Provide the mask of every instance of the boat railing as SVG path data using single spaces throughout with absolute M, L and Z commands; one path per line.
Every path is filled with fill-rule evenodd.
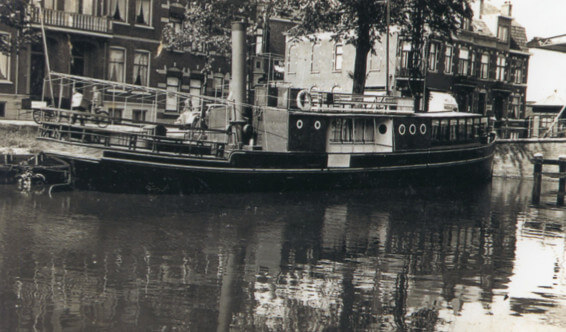
M 413 113 L 413 100 L 409 98 L 405 98 L 396 96 L 376 95 L 356 95 L 341 93 L 333 93 L 313 91 L 309 93 L 311 101 L 310 111 L 317 112 L 351 112 L 374 113 L 393 113 L 398 114 Z
M 184 128 L 174 125 L 168 125 L 152 122 L 121 119 L 120 123 L 115 123 L 113 117 L 85 112 L 64 110 L 52 108 L 44 108 L 36 111 L 42 112 L 39 133 L 39 138 L 63 141 L 73 144 L 87 145 L 107 149 L 125 150 L 143 153 L 161 153 L 179 155 L 193 155 L 223 158 L 226 147 L 234 141 L 233 133 L 224 129 L 213 129 L 204 127 Z M 75 123 L 72 122 L 75 116 Z

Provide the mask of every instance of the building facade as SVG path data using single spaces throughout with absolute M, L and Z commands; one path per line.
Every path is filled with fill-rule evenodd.
M 6 72 L 0 81 L 0 119 L 30 118 L 27 99 L 38 100 L 44 95 L 49 99 L 45 86 L 46 72 L 48 63 L 51 71 L 164 89 L 189 93 L 193 95 L 208 95 L 219 96 L 226 95 L 229 78 L 229 61 L 226 57 L 218 55 L 212 63 L 212 70 L 207 74 L 202 73 L 206 62 L 204 53 L 171 48 L 163 44 L 163 29 L 168 25 L 174 29 L 181 29 L 185 8 L 185 2 L 174 0 L 45 0 L 38 3 L 32 13 L 33 27 L 40 30 L 42 16 L 45 30 L 48 58 L 46 58 L 42 41 L 29 46 L 18 53 L 0 56 L 0 71 Z M 181 108 L 181 102 L 174 97 L 161 102 L 155 112 L 147 105 L 131 103 L 125 108 L 117 105 L 109 110 L 114 117 L 146 121 L 153 120 L 168 122 L 176 118 Z M 16 32 L 0 26 L 0 38 L 16 38 Z M 61 93 L 68 101 L 71 91 L 67 89 Z M 42 7 L 42 15 L 38 6 Z
M 508 5 L 500 11 L 465 21 L 449 43 L 427 35 L 422 51 L 421 80 L 416 84 L 422 84 L 422 91 L 426 91 L 425 96 L 427 103 L 432 92 L 449 93 L 455 97 L 460 111 L 493 115 L 497 119 L 496 126 L 502 137 L 521 137 L 527 134 L 522 122 L 525 117 L 528 64 L 530 55 L 526 46 L 526 30 L 511 17 L 511 7 Z M 355 53 L 354 47 L 332 39 L 329 34 L 319 34 L 314 42 L 311 38 L 298 39 L 289 37 L 287 40 L 285 81 L 298 87 L 328 91 L 351 92 Z M 410 95 L 408 60 L 412 45 L 396 32 L 390 33 L 389 66 L 391 94 Z M 385 93 L 386 81 L 386 59 L 385 36 L 381 36 L 381 42 L 374 45 L 376 52 L 368 55 L 366 82 L 366 93 Z

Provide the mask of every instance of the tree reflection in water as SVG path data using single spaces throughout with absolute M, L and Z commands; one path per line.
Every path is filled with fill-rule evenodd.
M 530 183 L 495 180 L 491 186 L 472 188 L 436 188 L 404 190 L 321 192 L 274 194 L 164 196 L 115 195 L 90 192 L 59 193 L 51 199 L 45 195 L 20 195 L 12 187 L 0 187 L 0 286 L 0 330 L 64 330 L 68 329 L 241 331 L 258 330 L 326 331 L 331 330 L 447 330 L 475 327 L 566 327 L 564 316 L 566 291 L 564 264 L 564 210 L 529 206 Z

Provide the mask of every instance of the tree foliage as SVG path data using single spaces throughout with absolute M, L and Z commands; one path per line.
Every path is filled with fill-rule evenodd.
M 173 47 L 188 47 L 193 50 L 203 48 L 229 52 L 230 40 L 230 24 L 233 20 L 246 18 L 248 22 L 248 30 L 252 31 L 268 17 L 274 15 L 287 17 L 298 24 L 289 32 L 296 37 L 322 32 L 331 32 L 334 39 L 354 46 L 356 50 L 353 78 L 353 93 L 363 93 L 365 85 L 367 68 L 367 57 L 386 30 L 386 0 L 380 0 L 241 0 L 198 0 L 187 5 L 182 31 L 176 32 L 171 28 L 165 31 L 166 42 Z M 400 26 L 402 35 L 408 36 L 416 51 L 422 48 L 424 31 L 449 39 L 459 26 L 463 17 L 471 17 L 470 0 L 389 0 L 391 25 Z M 410 65 L 420 66 L 418 55 L 423 52 L 414 52 Z
M 5 53 L 11 53 L 18 52 L 26 45 L 39 39 L 39 34 L 37 30 L 32 28 L 32 12 L 33 8 L 30 0 L 2 0 L 0 3 L 0 27 L 3 26 L 15 32 L 15 36 L 10 39 L 4 39 L 0 38 L 0 52 Z

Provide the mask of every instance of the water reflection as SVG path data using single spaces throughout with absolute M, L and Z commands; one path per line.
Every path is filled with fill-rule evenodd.
M 327 330 L 460 330 L 484 328 L 566 328 L 566 291 L 564 221 L 566 211 L 548 206 L 534 207 L 529 204 L 531 183 L 496 180 L 491 186 L 448 190 L 439 188 L 380 191 L 275 194 L 164 196 L 118 195 L 89 192 L 58 193 L 51 199 L 46 195 L 22 195 L 10 187 L 0 187 L 0 329 L 11 330 L 173 330 L 221 331 L 280 330 L 320 331 Z

